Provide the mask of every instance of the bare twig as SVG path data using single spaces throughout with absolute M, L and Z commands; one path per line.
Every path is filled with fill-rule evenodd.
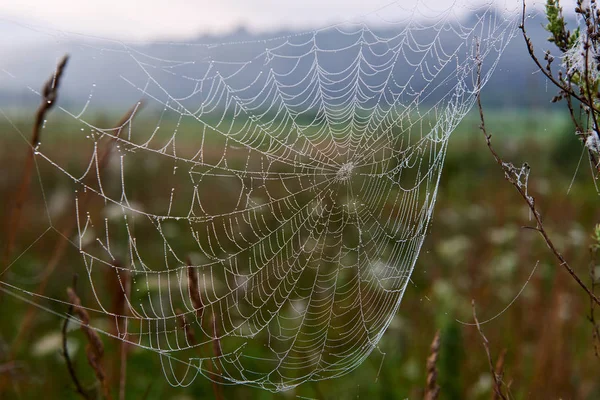
M 596 304 L 600 305 L 600 300 L 580 278 L 557 248 L 547 233 L 542 222 L 542 217 L 536 207 L 534 197 L 528 194 L 527 189 L 527 182 L 521 180 L 523 171 L 526 177 L 529 171 L 529 166 L 525 163 L 521 169 L 516 168 L 510 163 L 506 163 L 498 154 L 493 147 L 491 141 L 491 135 L 487 131 L 481 99 L 480 91 L 481 87 L 481 61 L 478 56 L 477 78 L 478 88 L 477 102 L 481 123 L 480 128 L 485 137 L 487 146 L 494 158 L 505 174 L 505 179 L 513 185 L 527 204 L 536 222 L 536 228 L 559 263 L 589 296 Z
M 475 302 L 473 298 L 472 302 L 473 314 L 474 320 L 480 335 L 482 337 L 483 343 L 488 360 L 491 373 L 493 377 L 494 385 L 493 390 L 496 395 L 499 399 L 507 400 L 507 398 L 502 391 L 502 382 L 500 377 L 496 374 L 496 370 L 493 363 L 489 346 L 489 342 L 487 338 L 484 334 L 482 330 L 479 322 L 476 315 Z
M 6 226 L 8 230 L 6 240 L 2 266 L 8 266 L 12 253 L 17 235 L 19 231 L 23 206 L 28 195 L 33 169 L 36 149 L 40 142 L 41 130 L 47 114 L 54 106 L 58 97 L 58 91 L 61 79 L 67 64 L 68 58 L 66 54 L 59 62 L 52 76 L 47 80 L 42 89 L 42 101 L 36 112 L 29 148 L 22 171 L 23 173 L 20 184 L 15 196 L 9 222 Z
M 586 35 L 585 52 L 585 66 L 584 75 L 585 83 L 586 87 L 585 94 L 587 94 L 587 104 L 591 104 L 590 111 L 593 123 L 593 129 L 597 131 L 599 128 L 595 110 L 594 109 L 594 101 L 592 97 L 592 93 L 590 89 L 592 86 L 590 79 L 589 61 L 590 55 L 590 39 L 588 35 Z M 597 169 L 599 165 L 594 164 Z
M 503 349 L 503 350 L 500 354 L 497 360 L 495 368 L 495 375 L 499 381 L 502 381 L 504 376 L 504 364 L 507 351 L 507 349 Z M 492 400 L 499 400 L 498 392 L 494 389 L 492 396 Z
M 435 335 L 430 347 L 430 354 L 427 360 L 427 376 L 426 387 L 425 391 L 424 400 L 437 400 L 440 392 L 440 387 L 437 383 L 437 373 L 436 363 L 439 356 L 440 344 L 440 331 L 438 330 Z
M 594 347 L 594 353 L 596 357 L 600 359 L 600 323 L 596 319 L 595 311 L 596 305 L 590 298 L 590 314 L 588 318 L 592 326 L 592 339 Z M 596 288 L 596 282 L 598 278 L 596 274 L 596 257 L 598 249 L 597 244 L 590 247 L 591 258 L 590 267 L 591 289 L 595 294 Z
M 578 94 L 574 89 L 573 91 L 571 76 L 567 76 L 567 81 L 565 84 L 565 77 L 560 71 L 557 79 L 553 74 L 550 66 L 551 60 L 545 68 L 535 53 L 534 47 L 525 27 L 526 13 L 526 0 L 522 0 L 522 16 L 521 23 L 519 27 L 526 44 L 526 47 L 530 57 L 536 65 L 539 71 L 541 71 L 547 79 L 559 89 L 559 95 L 553 101 L 559 100 L 563 98 L 566 99 L 570 116 L 578 132 L 580 132 L 585 136 L 575 116 L 572 102 L 572 98 L 574 98 L 587 107 L 593 121 L 594 129 L 598 129 L 596 113 L 600 112 L 596 107 L 590 90 L 589 73 L 589 36 L 586 41 L 585 66 L 584 78 L 587 89 L 583 95 Z M 597 158 L 592 149 L 588 149 L 588 154 L 592 163 L 600 174 L 600 163 Z M 550 57 L 546 52 L 546 60 Z M 567 51 L 563 47 L 561 51 Z
M 78 378 L 75 370 L 72 364 L 68 350 L 67 339 L 67 327 L 73 313 L 74 304 L 70 304 L 67 313 L 67 317 L 64 322 L 62 329 L 62 340 L 63 354 L 68 371 L 71 378 L 75 386 L 76 392 L 82 397 L 86 399 L 91 400 L 91 398 L 87 392 L 83 388 Z M 73 289 L 76 285 L 76 275 L 73 281 Z
M 592 112 L 600 112 L 594 105 L 593 103 L 590 104 L 586 98 L 581 96 L 568 87 L 566 87 L 544 67 L 536 55 L 533 44 L 525 28 L 526 12 L 526 0 L 522 0 L 522 19 L 519 27 L 521 31 L 525 41 L 528 52 L 530 56 L 540 71 L 559 89 L 569 95 L 575 98 L 582 103 L 589 107 Z

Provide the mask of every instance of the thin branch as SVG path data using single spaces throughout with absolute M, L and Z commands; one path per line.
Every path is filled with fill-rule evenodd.
M 600 112 L 600 110 L 596 109 L 593 103 L 589 104 L 587 100 L 573 91 L 573 90 L 565 86 L 550 73 L 548 71 L 542 64 L 536 55 L 533 44 L 525 28 L 526 10 L 526 0 L 522 0 L 522 19 L 519 28 L 522 32 L 526 45 L 528 53 L 540 71 L 558 88 L 562 91 L 578 100 L 590 108 L 594 112 Z
M 596 305 L 590 298 L 590 314 L 588 318 L 592 326 L 592 338 L 594 346 L 594 353 L 596 357 L 600 359 L 600 324 L 596 319 L 595 311 Z M 595 294 L 596 286 L 596 282 L 598 278 L 596 274 L 596 265 L 597 267 L 596 257 L 598 249 L 598 243 L 590 247 L 590 271 L 591 285 L 591 289 Z
M 502 381 L 504 376 L 504 364 L 507 351 L 506 347 L 500 354 L 500 355 L 497 360 L 495 368 L 495 375 L 499 381 Z M 492 400 L 497 400 L 501 398 L 498 395 L 497 391 L 494 391 L 492 396 Z
M 505 174 L 505 179 L 513 185 L 527 204 L 536 222 L 537 230 L 543 238 L 546 244 L 560 264 L 589 296 L 596 304 L 600 305 L 600 300 L 581 279 L 576 273 L 564 257 L 558 250 L 544 228 L 541 215 L 536 207 L 534 197 L 527 193 L 527 185 L 522 183 L 520 178 L 516 173 L 517 170 L 512 164 L 504 162 L 494 149 L 491 143 L 491 134 L 488 133 L 486 127 L 480 92 L 481 86 L 481 61 L 478 56 L 477 79 L 478 89 L 477 102 L 481 123 L 480 128 L 485 137 L 487 146 L 494 158 Z
M 507 400 L 507 398 L 502 391 L 502 382 L 500 378 L 496 373 L 496 370 L 493 363 L 489 346 L 489 342 L 487 338 L 484 334 L 482 330 L 479 322 L 477 318 L 475 306 L 475 300 L 473 299 L 472 301 L 473 315 L 476 326 L 483 341 L 483 345 L 488 359 L 489 367 L 493 377 L 494 385 L 493 389 L 496 396 L 501 399 Z
M 584 95 L 578 94 L 572 87 L 572 82 L 570 74 L 567 74 L 568 83 L 564 83 L 564 78 L 559 70 L 559 79 L 555 78 L 550 67 L 551 60 L 545 69 L 535 53 L 533 44 L 525 28 L 526 0 L 522 0 L 522 19 L 519 27 L 522 32 L 530 58 L 532 59 L 538 68 L 560 91 L 559 95 L 554 98 L 553 102 L 563 98 L 566 99 L 570 116 L 577 130 L 586 137 L 575 116 L 572 102 L 572 98 L 575 98 L 588 108 L 587 112 L 592 114 L 591 115 L 596 133 L 598 128 L 596 114 L 599 110 L 597 109 L 591 96 L 589 81 L 589 36 L 586 41 L 585 64 L 585 69 L 584 76 L 586 88 Z M 588 154 L 593 165 L 600 172 L 600 161 L 596 160 L 596 156 L 592 150 L 588 148 Z M 567 59 L 567 68 L 570 63 Z M 550 57 L 547 52 L 546 58 Z
M 88 400 L 92 400 L 88 393 L 84 390 L 77 376 L 76 372 L 74 368 L 68 351 L 67 338 L 67 327 L 73 313 L 74 304 L 70 304 L 67 313 L 67 317 L 63 323 L 62 332 L 62 338 L 63 356 L 70 376 L 75 386 L 76 391 L 83 398 Z M 75 287 L 76 279 L 76 275 L 74 278 L 73 287 Z

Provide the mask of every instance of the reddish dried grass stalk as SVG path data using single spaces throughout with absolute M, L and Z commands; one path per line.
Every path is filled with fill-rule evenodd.
M 86 348 L 86 352 L 89 364 L 92 368 L 98 381 L 100 382 L 105 398 L 110 399 L 112 398 L 107 377 L 103 367 L 102 360 L 104 353 L 104 346 L 97 332 L 89 326 L 90 320 L 89 315 L 86 310 L 82 307 L 80 299 L 72 288 L 68 288 L 67 293 L 69 300 L 73 307 L 73 314 L 79 318 L 80 328 L 87 338 L 88 344 Z
M 202 318 L 204 310 L 204 305 L 200 293 L 198 276 L 195 270 L 192 266 L 191 260 L 188 258 L 187 262 L 188 282 L 188 287 L 190 298 L 196 314 L 197 318 L 200 318 L 200 324 L 202 324 Z M 188 342 L 192 345 L 196 344 L 196 341 L 193 329 L 187 322 L 184 313 L 177 311 L 179 321 L 185 332 Z M 211 321 L 214 336 L 213 343 L 213 352 L 215 357 L 218 358 L 222 355 L 220 344 L 218 337 L 217 328 L 214 314 L 213 313 Z M 220 389 L 216 382 L 211 378 L 213 393 L 216 399 L 221 400 L 223 397 Z M 210 364 L 207 364 L 209 373 L 212 373 L 212 368 Z
M 504 368 L 505 358 L 507 353 L 507 349 L 503 349 L 498 358 L 495 367 L 495 371 L 494 371 L 498 381 L 502 382 L 504 375 Z M 492 400 L 498 400 L 501 398 L 500 397 L 497 390 L 494 390 L 492 394 Z
M 176 309 L 175 311 L 180 325 L 184 331 L 188 344 L 194 347 L 197 343 L 195 336 L 195 333 L 193 329 L 189 323 L 188 323 L 184 313 L 180 309 Z
M 195 270 L 191 264 L 191 260 L 187 259 L 188 283 L 188 287 L 192 304 L 198 317 L 201 317 L 203 312 L 204 307 L 200 293 L 198 282 L 198 277 Z
M 113 300 L 113 311 L 116 315 L 113 335 L 121 339 L 119 349 L 118 366 L 114 369 L 119 371 L 118 379 L 119 383 L 119 400 L 125 400 L 125 395 L 127 364 L 127 360 L 129 344 L 125 340 L 127 336 L 127 316 L 128 312 L 127 299 L 131 291 L 131 275 L 129 270 L 122 268 L 120 261 L 115 261 L 109 277 L 111 292 L 114 293 Z M 115 379 L 117 378 L 114 373 L 111 376 Z
M 427 377 L 425 393 L 424 398 L 426 400 L 435 400 L 438 398 L 440 391 L 440 387 L 437 383 L 437 373 L 436 363 L 439 356 L 440 344 L 440 331 L 438 330 L 435 335 L 430 347 L 430 354 L 427 360 Z
M 42 274 L 41 281 L 36 289 L 35 293 L 39 295 L 44 294 L 51 275 L 59 264 L 64 254 L 68 247 L 69 242 L 67 238 L 71 237 L 75 231 L 77 224 L 75 217 L 66 222 L 60 234 L 64 239 L 58 242 L 47 265 Z M 32 305 L 27 310 L 25 316 L 22 321 L 16 338 L 12 345 L 11 352 L 11 358 L 13 358 L 23 340 L 27 338 L 30 328 L 38 309 Z M 141 101 L 131 108 L 121 119 L 116 126 L 118 129 L 116 136 L 117 138 L 122 131 L 124 126 L 131 121 L 142 105 Z M 98 158 L 98 170 L 100 174 L 107 164 L 116 139 L 113 139 L 104 149 Z M 91 196 L 90 191 L 85 191 L 81 195 L 80 204 L 80 208 L 85 209 L 93 197 Z M 95 179 L 90 175 L 90 180 Z
M 30 143 L 30 147 L 25 160 L 20 186 L 16 193 L 12 209 L 7 226 L 8 230 L 2 266 L 8 266 L 14 247 L 16 237 L 19 231 L 23 207 L 28 195 L 33 170 L 36 147 L 40 144 L 41 131 L 46 115 L 54 106 L 58 97 L 58 91 L 63 74 L 69 57 L 66 54 L 59 62 L 53 75 L 47 80 L 42 89 L 42 101 L 36 112 Z

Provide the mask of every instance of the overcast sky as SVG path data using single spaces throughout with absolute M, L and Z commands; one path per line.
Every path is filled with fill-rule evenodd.
M 130 40 L 165 39 L 177 39 L 190 38 L 201 33 L 223 33 L 243 26 L 253 31 L 265 31 L 283 28 L 315 28 L 364 15 L 390 3 L 390 0 L 189 0 L 0 0 L 0 17 L 6 22 L 15 22 L 54 28 L 66 31 Z M 426 4 L 433 7 L 447 7 L 453 3 L 463 3 L 463 0 L 425 0 Z M 413 0 L 400 0 L 398 3 L 408 7 Z M 569 4 L 576 0 L 564 0 L 565 8 L 570 8 Z M 480 0 L 485 1 L 505 2 L 510 0 Z M 535 0 L 539 3 L 543 0 Z

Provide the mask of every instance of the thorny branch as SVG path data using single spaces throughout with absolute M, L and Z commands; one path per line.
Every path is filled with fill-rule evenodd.
M 485 137 L 487 146 L 498 164 L 504 172 L 506 180 L 512 184 L 527 204 L 536 222 L 535 230 L 539 232 L 546 244 L 560 264 L 588 295 L 593 302 L 600 306 L 600 300 L 592 291 L 581 279 L 573 269 L 564 257 L 558 250 L 546 231 L 543 224 L 541 215 L 537 209 L 534 197 L 528 194 L 527 189 L 527 178 L 529 171 L 529 166 L 525 163 L 520 169 L 515 167 L 513 164 L 504 162 L 495 150 L 491 142 L 491 135 L 487 131 L 481 99 L 480 91 L 479 89 L 477 97 L 477 103 L 479 111 L 480 121 L 480 128 Z M 477 87 L 481 90 L 481 61 L 478 53 L 477 58 Z

